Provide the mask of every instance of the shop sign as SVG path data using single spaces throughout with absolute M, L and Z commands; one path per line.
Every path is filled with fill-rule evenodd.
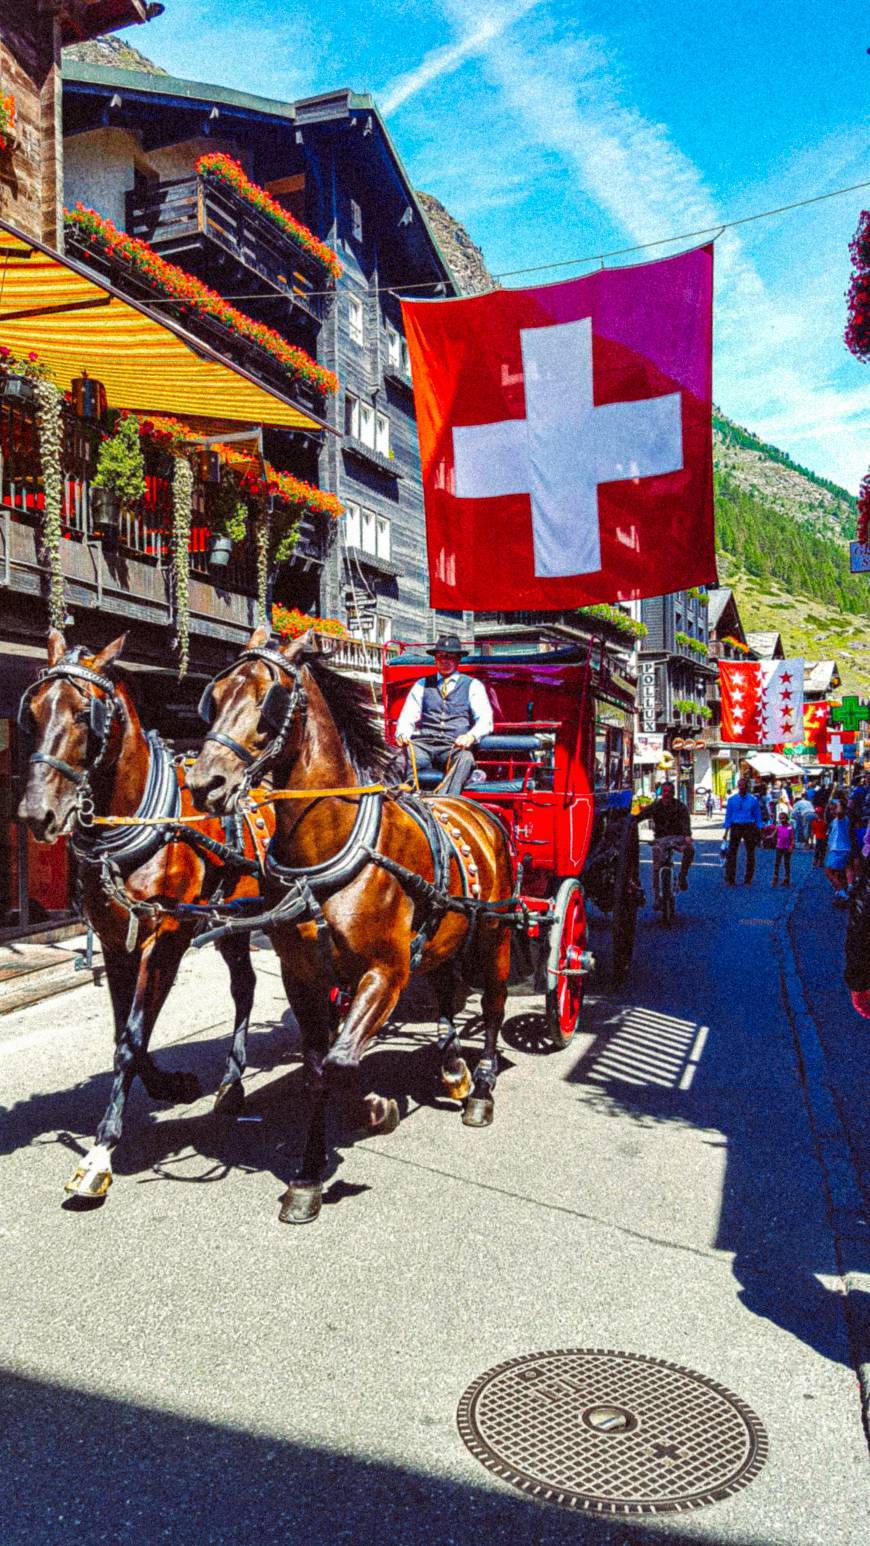
M 852 573 L 870 573 L 870 544 L 864 544 L 853 540 L 850 544 L 850 569 Z
M 658 761 L 664 749 L 664 734 L 639 733 L 635 741 L 635 751 L 636 759 L 640 761 Z
M 641 730 L 645 733 L 655 733 L 657 720 L 656 707 L 656 666 L 654 661 L 644 661 L 640 662 L 640 675 L 639 682 L 640 704 Z

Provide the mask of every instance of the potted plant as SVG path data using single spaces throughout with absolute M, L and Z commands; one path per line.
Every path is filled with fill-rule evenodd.
M 224 469 L 220 482 L 213 489 L 208 506 L 208 515 L 211 532 L 208 557 L 210 567 L 217 569 L 226 568 L 230 561 L 233 545 L 245 538 L 249 514 L 248 506 L 243 497 L 238 477 L 231 469 Z
M 37 400 L 36 383 L 42 380 L 51 380 L 51 370 L 35 351 L 29 351 L 25 356 L 17 357 L 6 346 L 0 346 L 0 396 L 18 406 L 31 406 Z
M 110 543 L 117 543 L 117 533 L 121 515 L 132 511 L 145 494 L 144 462 L 140 439 L 139 424 L 134 416 L 121 414 L 118 419 L 114 433 L 103 440 L 98 454 L 96 471 L 92 484 L 95 495 L 95 513 L 100 536 Z

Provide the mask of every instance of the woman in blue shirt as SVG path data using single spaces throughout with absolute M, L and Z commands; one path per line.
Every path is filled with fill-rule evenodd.
M 835 902 L 845 904 L 848 900 L 845 888 L 846 884 L 846 868 L 850 857 L 851 843 L 850 825 L 846 814 L 844 802 L 838 799 L 831 799 L 828 811 L 828 837 L 825 864 L 826 873 L 835 891 Z

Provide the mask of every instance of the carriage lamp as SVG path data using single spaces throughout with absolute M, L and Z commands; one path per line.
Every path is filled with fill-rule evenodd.
M 197 466 L 198 476 L 201 483 L 213 485 L 219 484 L 221 480 L 221 459 L 219 453 L 207 446 L 201 446 L 197 453 Z
M 97 421 L 105 417 L 107 410 L 106 389 L 101 381 L 89 377 L 87 371 L 83 370 L 82 375 L 71 381 L 71 393 L 74 410 L 82 418 Z

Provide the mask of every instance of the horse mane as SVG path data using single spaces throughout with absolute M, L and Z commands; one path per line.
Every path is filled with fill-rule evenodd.
M 320 691 L 333 720 L 344 750 L 350 761 L 357 777 L 363 780 L 378 779 L 385 773 L 391 754 L 385 743 L 382 725 L 368 685 L 356 681 L 328 666 L 320 658 L 306 658 L 305 663 Z

